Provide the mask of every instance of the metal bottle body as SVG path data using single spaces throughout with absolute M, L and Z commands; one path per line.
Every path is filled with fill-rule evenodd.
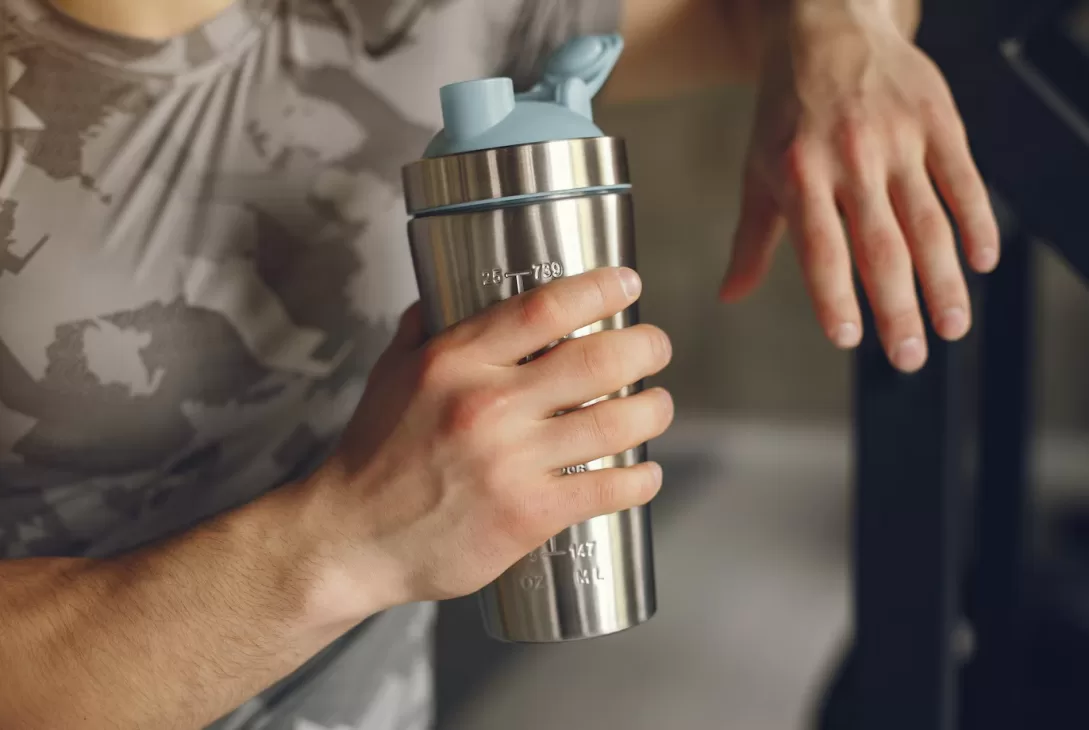
M 627 185 L 622 142 L 607 138 L 490 150 L 471 159 L 448 158 L 443 163 L 460 199 L 470 187 L 478 191 L 474 199 L 418 216 L 409 222 L 409 235 L 428 328 L 434 333 L 498 301 L 554 280 L 603 266 L 635 266 L 631 195 Z M 571 526 L 514 565 L 480 593 L 487 633 L 501 640 L 525 642 L 556 642 L 611 634 L 642 623 L 654 615 L 656 603 L 649 507 L 641 507 Z M 566 468 L 569 473 L 635 464 L 646 459 L 645 446 Z M 635 324 L 638 317 L 636 306 L 570 334 L 571 338 Z M 428 173 L 406 180 L 410 192 L 415 182 L 441 187 L 442 166 L 431 165 Z M 640 382 L 604 397 L 621 397 L 639 390 Z M 429 200 L 446 198 L 432 188 Z

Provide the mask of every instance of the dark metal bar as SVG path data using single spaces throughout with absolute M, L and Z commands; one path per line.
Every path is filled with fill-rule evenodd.
M 1029 727 L 1020 701 L 1024 696 L 1024 629 L 1022 612 L 1031 496 L 1029 466 L 1032 425 L 1032 378 L 1033 261 L 1031 240 L 1019 231 L 1005 239 L 1002 265 L 985 281 L 981 352 L 981 366 L 979 472 L 976 500 L 975 555 L 968 585 L 968 615 L 974 630 L 976 649 L 964 676 L 964 728 L 970 730 Z
M 1026 57 L 1016 41 L 981 54 L 938 45 L 928 48 L 945 73 L 969 132 L 975 159 L 988 183 L 1009 200 L 1023 226 L 1055 249 L 1081 275 L 1089 279 L 1089 246 L 1082 245 L 1084 226 L 1084 191 L 1089 184 L 1089 146 L 1067 118 L 1057 112 L 1055 96 L 1030 57 Z
M 956 385 L 961 362 L 960 348 L 930 339 L 930 361 L 921 373 L 909 376 L 898 374 L 888 363 L 878 343 L 871 314 L 866 312 L 867 337 L 856 357 L 855 429 L 856 487 L 854 551 L 854 604 L 856 625 L 855 722 L 856 730 L 953 730 L 956 707 L 956 677 L 951 642 L 958 615 L 956 543 L 961 493 L 960 467 L 961 411 Z

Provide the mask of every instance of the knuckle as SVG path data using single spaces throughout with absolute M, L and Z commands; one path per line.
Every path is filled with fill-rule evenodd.
M 963 306 L 967 304 L 967 294 L 962 281 L 959 277 L 946 275 L 928 283 L 928 294 L 931 301 L 941 308 L 958 305 Z
M 594 481 L 592 490 L 589 491 L 588 508 L 595 513 L 600 514 L 613 511 L 620 502 L 619 495 L 622 490 L 622 476 L 619 468 L 602 469 L 596 473 L 597 477 Z
M 967 285 L 960 262 L 954 251 L 942 251 L 930 256 L 917 258 L 916 266 L 919 280 L 924 296 L 928 301 L 933 296 L 937 296 L 943 301 L 948 301 L 959 298 L 968 299 L 968 290 Z
M 551 331 L 557 328 L 562 321 L 564 311 L 560 300 L 556 295 L 553 289 L 549 287 L 543 287 L 519 298 L 519 315 L 522 325 L 532 330 L 544 330 Z
M 927 96 L 919 100 L 916 107 L 916 114 L 921 123 L 928 129 L 966 137 L 966 132 L 963 122 L 954 105 L 951 98 L 943 97 Z
M 441 385 L 449 377 L 449 373 L 454 369 L 455 348 L 447 338 L 437 338 L 422 349 L 420 356 L 420 374 L 425 387 Z
M 591 504 L 587 505 L 589 510 L 596 514 L 604 514 L 635 507 L 648 502 L 657 490 L 658 486 L 651 470 L 643 468 L 620 467 L 601 470 L 597 474 L 590 497 Z
M 943 164 L 945 177 L 947 178 L 948 186 L 961 201 L 976 200 L 984 194 L 985 189 L 972 163 L 970 154 L 963 150 L 945 152 L 945 159 L 938 163 Z
M 813 159 L 812 144 L 808 139 L 799 137 L 791 141 L 783 152 L 780 165 L 782 177 L 789 190 L 802 191 L 809 188 L 809 181 L 813 174 L 814 163 Z
M 589 442 L 596 444 L 608 451 L 612 450 L 612 445 L 622 443 L 624 432 L 623 424 L 615 415 L 615 409 L 608 407 L 609 400 L 601 404 L 587 408 L 584 412 L 586 414 L 585 425 Z
M 961 206 L 967 210 L 976 211 L 986 211 L 989 207 L 989 198 L 986 188 L 979 176 L 969 163 L 954 174 L 952 186 L 954 190 L 958 191 L 962 201 Z
M 616 501 L 617 486 L 615 476 L 616 468 L 607 468 L 594 471 L 581 477 L 579 485 L 575 491 L 570 494 L 569 506 L 572 514 L 585 515 L 599 515 L 614 511 L 613 507 Z
M 618 363 L 613 349 L 603 342 L 601 337 L 589 337 L 580 341 L 581 347 L 578 367 L 582 378 L 595 383 L 612 380 L 618 368 Z
M 831 324 L 838 326 L 845 323 L 855 323 L 859 316 L 857 299 L 852 281 L 849 277 L 846 281 L 846 287 L 842 290 L 829 289 L 821 304 L 824 312 L 833 319 Z
M 844 257 L 843 252 L 829 233 L 822 230 L 812 230 L 805 233 L 800 246 L 803 264 L 806 269 L 818 271 L 829 271 L 843 264 Z
M 951 233 L 945 214 L 936 206 L 928 205 L 918 209 L 910 217 L 909 224 L 916 235 L 917 245 L 926 247 L 929 246 L 948 244 Z
M 605 269 L 598 275 L 593 277 L 594 286 L 592 300 L 588 303 L 593 310 L 603 310 L 611 308 L 610 303 L 623 301 L 627 298 L 624 294 L 623 285 L 619 270 L 613 269 Z
M 872 157 L 873 139 L 873 130 L 871 124 L 856 114 L 848 114 L 837 126 L 835 136 L 845 167 L 849 173 L 856 177 L 863 176 Z
M 662 364 L 667 363 L 672 359 L 673 349 L 671 340 L 665 331 L 657 327 L 648 325 L 646 328 L 646 338 L 651 355 L 655 364 Z
M 841 143 L 847 145 L 866 141 L 872 132 L 872 123 L 870 118 L 862 109 L 861 103 L 850 103 L 842 106 L 838 115 L 838 119 L 835 123 L 835 129 Z
M 907 110 L 898 109 L 884 120 L 886 130 L 893 143 L 901 146 L 918 136 L 919 122 L 916 117 L 907 112 Z
M 899 237 L 892 231 L 886 228 L 881 228 L 862 233 L 862 239 L 859 243 L 861 253 L 865 263 L 874 270 L 881 271 L 891 270 L 899 263 L 900 253 Z
M 916 111 L 918 118 L 925 124 L 933 128 L 942 128 L 947 126 L 947 111 L 944 104 L 940 103 L 933 97 L 927 96 L 918 100 Z
M 926 150 L 925 138 L 918 128 L 917 121 L 901 116 L 892 124 L 889 157 L 891 166 L 899 168 L 905 167 L 910 168 L 925 164 Z
M 878 315 L 881 328 L 891 337 L 898 340 L 907 336 L 921 334 L 922 330 L 921 320 L 918 311 L 912 307 L 904 306 Z
M 487 388 L 466 391 L 451 399 L 443 424 L 445 433 L 449 435 L 463 435 L 491 429 L 500 413 L 504 410 L 509 400 L 507 393 L 499 388 Z

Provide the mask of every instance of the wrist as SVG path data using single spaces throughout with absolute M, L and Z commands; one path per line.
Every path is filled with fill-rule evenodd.
M 404 580 L 395 563 L 386 556 L 378 541 L 368 534 L 359 511 L 345 504 L 346 496 L 340 477 L 320 469 L 315 475 L 303 481 L 283 487 L 272 498 L 280 503 L 276 508 L 283 513 L 283 523 L 291 525 L 291 538 L 299 580 L 304 584 L 306 622 L 318 627 L 327 626 L 346 629 L 373 615 L 409 600 L 404 589 Z
M 873 28 L 892 31 L 907 37 L 913 37 L 918 25 L 920 12 L 920 0 L 765 0 L 762 4 L 764 33 L 767 38 L 782 38 L 813 33 L 826 33 L 829 29 L 860 28 Z

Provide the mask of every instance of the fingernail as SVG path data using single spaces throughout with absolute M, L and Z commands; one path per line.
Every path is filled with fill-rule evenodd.
M 921 368 L 925 361 L 926 354 L 923 341 L 918 337 L 909 337 L 900 342 L 892 352 L 892 362 L 899 369 L 905 372 L 913 372 Z
M 939 332 L 944 338 L 957 339 L 962 337 L 967 333 L 969 326 L 969 322 L 967 314 L 963 308 L 957 307 L 951 307 L 942 312 L 937 321 L 937 328 Z
M 836 347 L 843 349 L 853 348 L 858 345 L 860 338 L 860 328 L 854 323 L 849 322 L 840 324 L 834 331 L 832 339 Z
M 625 294 L 632 300 L 639 295 L 641 291 L 641 279 L 635 271 L 629 268 L 620 268 L 621 284 Z
M 978 260 L 979 269 L 984 272 L 990 272 L 998 265 L 999 254 L 997 248 L 989 247 L 982 250 L 979 255 Z

